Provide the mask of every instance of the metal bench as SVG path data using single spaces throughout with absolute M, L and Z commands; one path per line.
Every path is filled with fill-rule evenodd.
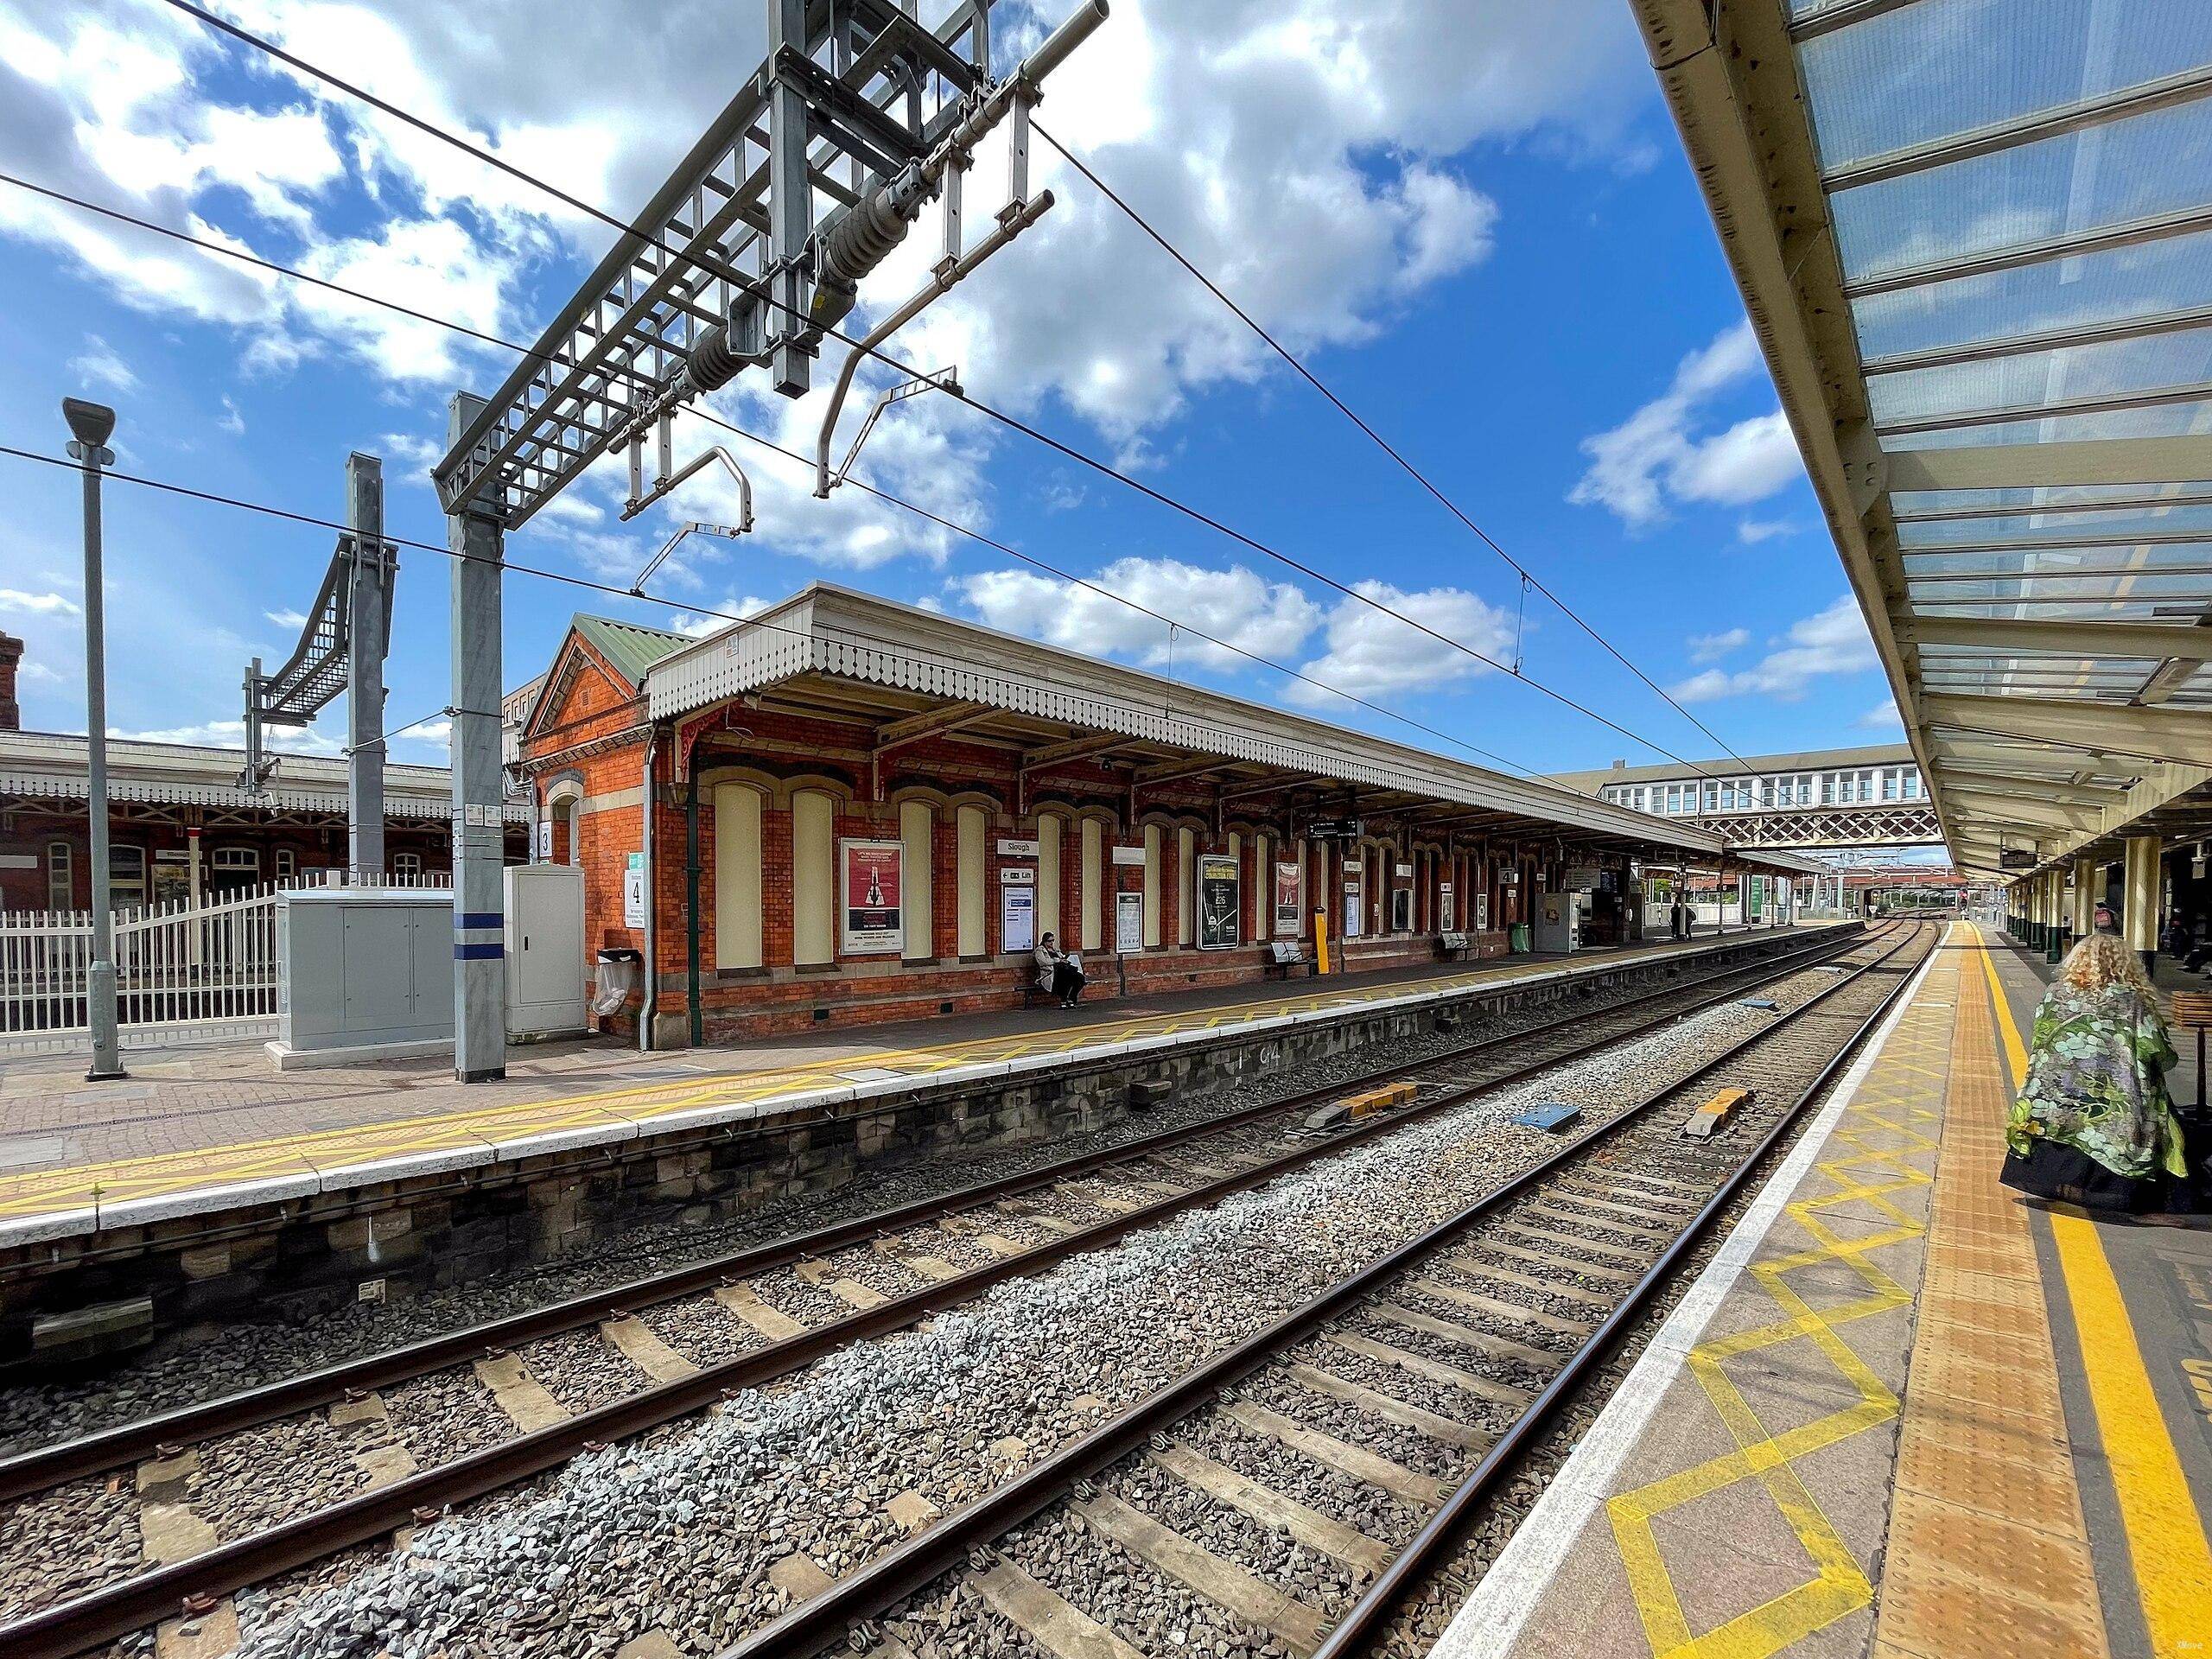
M 1302 944 L 1294 942 L 1276 942 L 1267 945 L 1268 955 L 1262 964 L 1264 976 L 1288 978 L 1295 967 L 1310 964 L 1310 959 Z
M 1438 936 L 1438 947 L 1440 957 L 1446 960 L 1465 960 L 1474 946 L 1472 935 L 1461 931 L 1444 931 Z

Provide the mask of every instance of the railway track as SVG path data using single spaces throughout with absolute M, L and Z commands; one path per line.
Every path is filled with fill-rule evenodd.
M 801 1369 L 847 1344 L 906 1327 L 1014 1278 L 1031 1274 L 1568 1060 L 1652 1032 L 1864 944 L 1832 938 L 1765 962 L 1688 978 L 1602 1009 L 1579 1009 L 1370 1074 L 679 1271 L 18 1456 L 0 1464 L 1 1532 L 17 1553 L 75 1536 L 73 1578 L 14 1584 L 15 1622 L 0 1627 L 0 1650 L 27 1655 L 73 1653 L 212 1604 L 225 1594 L 425 1520 L 471 1499 L 555 1467 L 579 1451 L 627 1438 Z M 1300 1129 L 1306 1112 L 1387 1077 L 1417 1085 L 1407 1103 L 1319 1140 Z M 430 1413 L 448 1427 L 438 1445 L 404 1432 L 410 1416 Z M 301 1491 L 321 1484 L 344 1494 L 298 1513 Z
M 1144 1659 L 1147 1651 L 1092 1613 L 1128 1604 L 1127 1586 L 1140 1576 L 1168 1586 L 1185 1610 L 1173 1649 L 1339 1658 L 1376 1651 L 1408 1595 L 1490 1502 L 1516 1458 L 1573 1394 L 1891 1007 L 1941 933 L 1916 925 L 1819 995 L 1486 1193 L 1461 1211 L 917 1537 L 830 1585 L 727 1652 L 725 1659 L 800 1659 L 842 1644 L 888 1659 L 912 1654 L 893 1615 L 919 1615 L 908 1630 L 929 1628 L 931 1611 L 965 1599 L 1058 1659 Z M 1408 1538 L 1378 1537 L 1331 1509 L 1346 1486 L 1382 1493 L 1418 1523 Z M 1709 1141 L 1685 1140 L 1683 1110 L 1726 1088 L 1752 1091 L 1737 1118 Z M 1304 1592 L 1319 1559 L 1360 1592 L 1339 1610 Z M 1237 1512 L 1243 1522 L 1203 1539 L 1178 1522 L 1208 1507 Z M 1389 1437 L 1346 1435 L 1344 1406 Z M 1288 1462 L 1325 1473 L 1327 1481 L 1272 1479 Z

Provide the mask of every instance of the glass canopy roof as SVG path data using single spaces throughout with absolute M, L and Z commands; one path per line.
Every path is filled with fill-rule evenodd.
M 1915 645 L 1922 721 L 1940 792 L 1947 772 L 1974 780 L 1959 792 L 2017 790 L 2027 817 L 2037 785 L 2120 792 L 2150 765 L 2200 758 L 2163 753 L 2139 721 L 2098 756 L 2081 740 L 2050 742 L 1946 722 L 1938 697 L 2009 698 L 2124 709 L 2212 710 L 2212 657 L 2128 646 L 2121 628 L 2148 627 L 2174 652 L 2193 648 L 2177 629 L 2212 626 L 2212 0 L 1735 0 L 1732 10 L 1777 5 L 1794 49 L 1819 183 L 1854 338 L 1869 428 L 1884 454 L 1919 462 L 1885 499 L 1904 587 L 1889 600 L 1898 638 Z M 2154 440 L 2202 439 L 2202 452 L 2154 445 Z M 2083 472 L 2135 482 L 2080 482 Z

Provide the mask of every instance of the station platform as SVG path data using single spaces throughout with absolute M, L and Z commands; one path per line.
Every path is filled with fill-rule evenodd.
M 0 1066 L 0 1246 L 14 1246 L 461 1169 L 899 1093 L 918 1085 L 1083 1065 L 1108 1056 L 1319 1021 L 1670 956 L 1692 957 L 1832 926 L 1814 923 L 1797 929 L 1755 928 L 1558 957 L 1526 955 L 1468 966 L 1442 964 L 1258 986 L 1244 984 L 1114 1002 L 1110 1011 L 1010 1010 L 647 1055 L 609 1039 L 512 1047 L 505 1080 L 460 1085 L 444 1063 L 419 1061 L 276 1074 L 257 1045 L 126 1054 L 128 1080 L 89 1085 L 75 1057 L 46 1056 Z
M 1433 1651 L 1436 1659 L 1956 1659 L 1964 1655 L 2202 1659 L 2212 1648 L 2212 1230 L 2103 1221 L 2026 1202 L 1998 1183 L 2004 1122 L 2048 968 L 2002 938 L 1960 922 L 1666 1321 Z M 2175 1092 L 2194 1099 L 2193 1042 Z

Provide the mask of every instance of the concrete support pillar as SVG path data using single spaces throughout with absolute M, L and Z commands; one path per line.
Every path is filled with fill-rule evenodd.
M 2152 966 L 2157 950 L 2160 874 L 2160 841 L 2156 836 L 2128 837 L 2125 843 L 2125 887 L 2122 923 L 2126 944 L 2139 953 L 2147 971 Z
M 2046 943 L 2047 960 L 2055 963 L 2060 959 L 2066 942 L 2065 925 L 2064 869 L 2055 865 L 2045 875 L 2050 923 Z
M 496 517 L 465 510 L 448 518 L 448 544 L 454 553 L 450 594 L 452 711 L 452 829 L 454 921 L 455 1076 L 465 1083 L 503 1078 L 505 1041 L 504 999 L 503 784 L 500 721 L 502 670 L 501 583 L 504 531 Z M 484 399 L 457 393 L 449 408 L 448 443 L 457 442 L 485 405 Z M 658 963 L 649 959 L 645 967 L 644 1020 L 653 1018 Z

